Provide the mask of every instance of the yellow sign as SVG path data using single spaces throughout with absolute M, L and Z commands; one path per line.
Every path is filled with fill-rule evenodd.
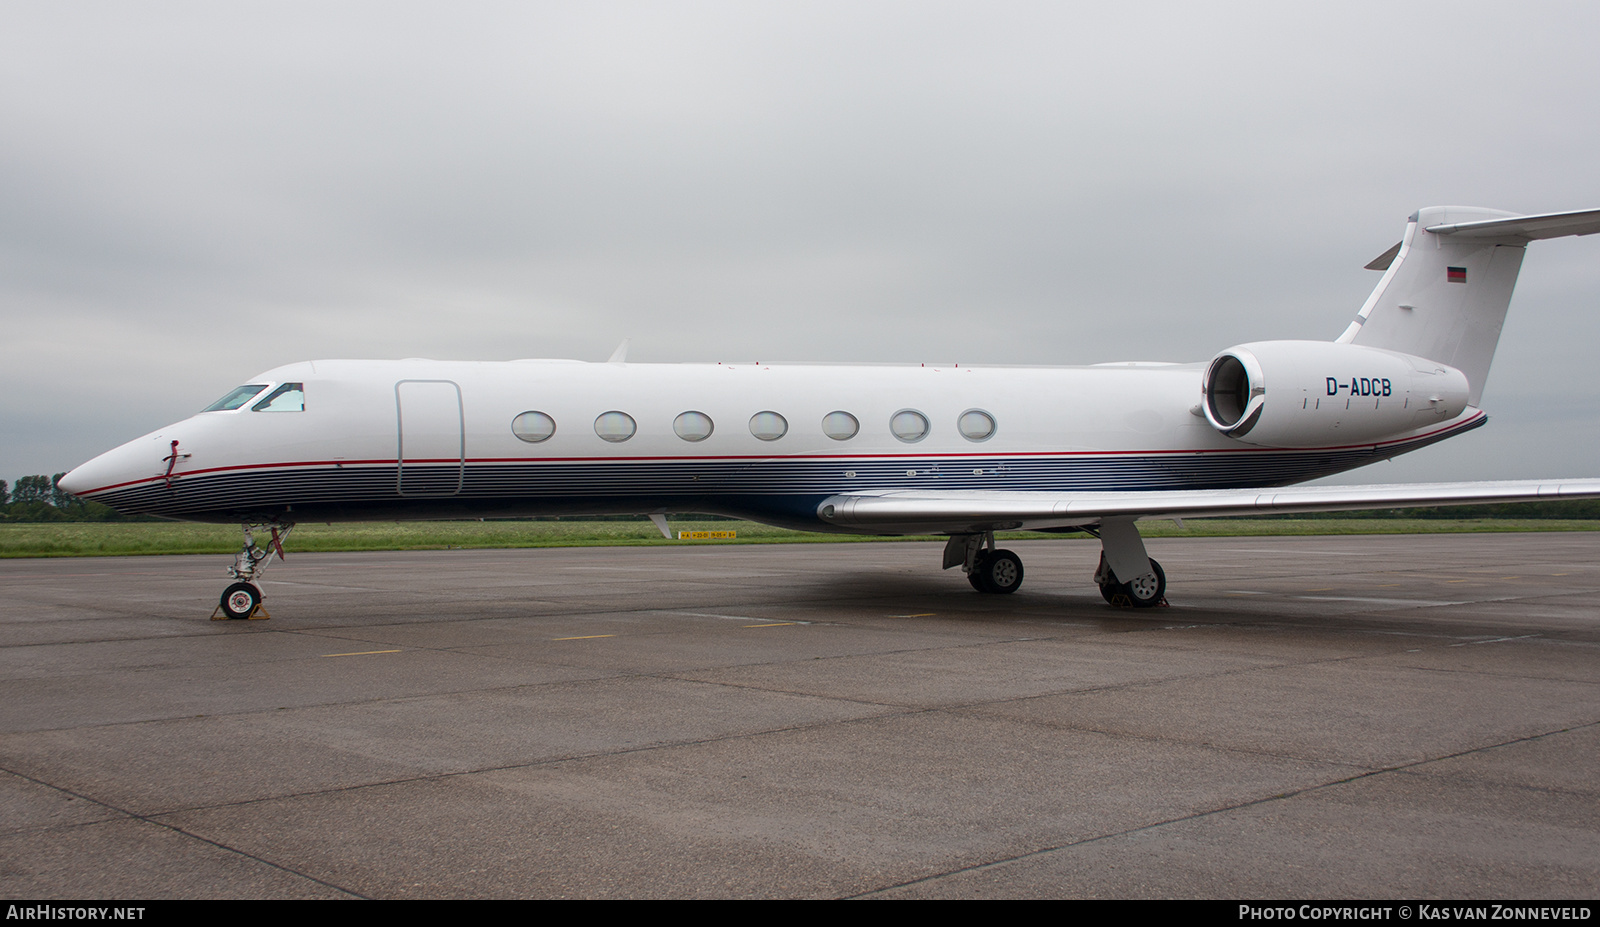
M 736 531 L 678 531 L 678 540 L 732 539 L 736 537 Z

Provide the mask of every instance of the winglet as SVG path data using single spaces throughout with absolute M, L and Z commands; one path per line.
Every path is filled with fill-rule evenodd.
M 625 338 L 614 351 L 607 362 L 615 364 L 621 364 L 626 362 L 626 358 L 631 339 Z

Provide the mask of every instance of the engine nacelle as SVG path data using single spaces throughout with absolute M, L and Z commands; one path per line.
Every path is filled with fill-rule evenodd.
M 1346 343 L 1270 340 L 1228 348 L 1213 359 L 1203 379 L 1202 409 L 1210 424 L 1224 434 L 1253 445 L 1278 448 L 1306 448 L 1378 442 L 1457 417 L 1466 408 L 1469 388 L 1465 375 L 1457 369 L 1418 357 Z

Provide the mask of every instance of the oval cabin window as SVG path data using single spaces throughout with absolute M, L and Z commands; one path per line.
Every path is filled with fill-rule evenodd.
M 855 416 L 845 411 L 834 411 L 827 414 L 822 421 L 822 429 L 825 435 L 833 440 L 842 441 L 852 438 L 859 432 L 859 423 Z
M 605 441 L 613 443 L 620 443 L 629 440 L 636 432 L 636 421 L 629 415 L 620 411 L 608 411 L 597 417 L 594 425 L 596 434 Z
M 713 433 L 714 424 L 711 418 L 704 413 L 697 411 L 689 411 L 679 414 L 674 421 L 674 431 L 683 440 L 694 442 L 705 440 Z
M 894 415 L 891 420 L 891 431 L 897 439 L 909 443 L 914 443 L 926 437 L 929 431 L 929 424 L 927 418 L 922 414 L 914 410 L 902 410 Z
M 752 416 L 749 425 L 751 433 L 760 440 L 767 441 L 774 441 L 784 436 L 787 430 L 787 420 L 780 414 L 773 411 L 761 411 Z
M 994 418 L 988 413 L 982 410 L 974 409 L 962 413 L 958 420 L 958 429 L 963 436 L 972 441 L 983 441 L 993 436 L 996 430 L 996 424 Z
M 545 441 L 555 433 L 556 426 L 552 417 L 540 411 L 526 411 L 515 417 L 512 423 L 513 434 L 522 441 L 530 443 L 537 443 Z

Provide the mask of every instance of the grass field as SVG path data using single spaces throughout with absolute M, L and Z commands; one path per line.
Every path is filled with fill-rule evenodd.
M 496 521 L 369 523 L 332 525 L 303 524 L 295 528 L 288 550 L 302 552 L 477 548 L 513 548 L 582 546 L 873 541 L 943 541 L 942 537 L 871 538 L 792 531 L 743 521 L 671 521 L 672 530 L 736 531 L 736 540 L 682 541 L 664 539 L 650 521 Z M 56 523 L 0 525 L 0 558 L 214 553 L 230 554 L 238 550 L 242 538 L 238 526 L 177 523 Z M 1600 521 L 1535 519 L 1325 519 L 1189 520 L 1180 528 L 1170 521 L 1141 521 L 1141 531 L 1147 537 L 1266 536 L 1600 530 Z M 1005 539 L 1042 538 L 1052 536 L 1027 532 L 1004 532 L 996 536 Z

